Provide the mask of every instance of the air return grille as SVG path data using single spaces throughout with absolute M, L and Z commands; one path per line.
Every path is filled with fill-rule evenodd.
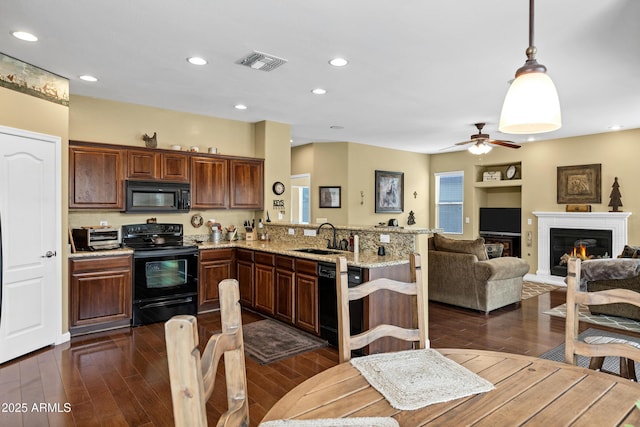
M 236 63 L 255 69 L 266 71 L 271 71 L 276 68 L 286 63 L 287 60 L 268 54 L 263 53 L 255 51 L 237 61 Z

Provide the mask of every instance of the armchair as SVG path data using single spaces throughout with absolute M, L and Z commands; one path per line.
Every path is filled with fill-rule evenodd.
M 484 244 L 484 239 L 468 240 L 451 239 L 435 233 L 433 238 L 429 238 L 428 259 L 428 278 L 429 300 L 441 302 L 471 309 L 483 311 L 487 314 L 491 311 L 513 303 L 521 302 L 523 277 L 529 270 L 529 265 L 526 261 L 519 258 L 511 257 L 488 258 Z

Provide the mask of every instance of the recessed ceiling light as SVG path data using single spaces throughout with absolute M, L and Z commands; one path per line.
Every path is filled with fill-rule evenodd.
M 609 130 L 615 131 L 620 130 L 624 127 L 620 125 L 611 125 L 610 127 L 609 125 Z
M 194 65 L 203 65 L 207 64 L 207 61 L 204 59 L 200 57 L 190 57 L 186 60 L 190 63 Z
M 332 59 L 328 62 L 333 66 L 338 67 L 342 67 L 348 64 L 348 62 L 346 59 L 342 58 L 336 58 Z
M 82 80 L 89 82 L 95 82 L 99 80 L 95 77 L 90 75 L 81 75 L 79 78 Z
M 21 31 L 16 31 L 12 33 L 13 36 L 21 40 L 30 42 L 34 42 L 38 40 L 38 38 L 34 35 L 30 33 Z
M 320 88 L 316 88 L 311 91 L 311 92 L 318 95 L 326 94 L 328 92 L 324 89 Z
M 233 107 L 239 110 L 246 110 L 247 108 L 247 106 L 242 104 L 238 104 Z
M 342 126 L 337 125 L 334 125 L 330 126 L 331 129 L 340 130 L 345 128 Z
M 530 142 L 531 142 L 535 141 L 535 137 L 531 137 L 533 136 L 529 137 L 528 137 L 527 141 Z

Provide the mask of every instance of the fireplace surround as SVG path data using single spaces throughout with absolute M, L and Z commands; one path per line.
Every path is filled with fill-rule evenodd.
M 544 212 L 534 211 L 533 214 L 537 217 L 538 225 L 538 268 L 535 275 L 527 274 L 524 280 L 554 284 L 564 286 L 564 277 L 552 275 L 551 271 L 550 250 L 550 236 L 552 228 L 598 230 L 611 230 L 611 256 L 614 257 L 621 253 L 627 243 L 628 235 L 627 222 L 631 212 Z

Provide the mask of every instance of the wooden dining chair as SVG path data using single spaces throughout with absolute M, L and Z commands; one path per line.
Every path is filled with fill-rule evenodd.
M 640 361 L 640 344 L 627 340 L 604 336 L 593 336 L 587 337 L 582 340 L 578 338 L 579 314 L 579 304 L 594 305 L 621 303 L 627 303 L 640 307 L 640 293 L 626 289 L 612 289 L 594 292 L 580 291 L 580 279 L 581 259 L 573 258 L 568 261 L 566 311 L 565 346 L 565 363 L 577 364 L 577 355 L 591 357 L 589 369 L 602 370 L 605 356 L 620 357 L 620 376 L 637 381 L 634 361 Z M 607 371 L 603 371 L 609 373 L 618 374 Z
M 190 315 L 176 315 L 165 323 L 165 333 L 174 418 L 176 427 L 207 426 L 206 402 L 213 392 L 218 363 L 223 354 L 228 409 L 220 418 L 216 426 L 247 426 L 249 422 L 247 387 L 242 328 L 238 283 L 235 279 L 226 279 L 219 283 L 219 291 L 222 332 L 212 336 L 207 343 L 201 356 L 199 350 L 197 319 Z
M 382 337 L 391 337 L 407 341 L 415 342 L 414 347 L 424 349 L 427 345 L 428 323 L 426 316 L 426 309 L 428 305 L 427 295 L 422 279 L 420 255 L 416 253 L 410 255 L 410 282 L 403 282 L 386 278 L 378 278 L 350 288 L 348 284 L 348 273 L 346 257 L 338 257 L 336 264 L 337 277 L 336 282 L 337 294 L 339 355 L 340 363 L 351 360 L 351 351 L 361 349 L 378 339 Z M 351 336 L 349 302 L 367 297 L 378 290 L 385 290 L 415 297 L 415 310 L 412 328 L 403 327 L 389 324 L 380 324 L 370 329 L 356 335 Z

